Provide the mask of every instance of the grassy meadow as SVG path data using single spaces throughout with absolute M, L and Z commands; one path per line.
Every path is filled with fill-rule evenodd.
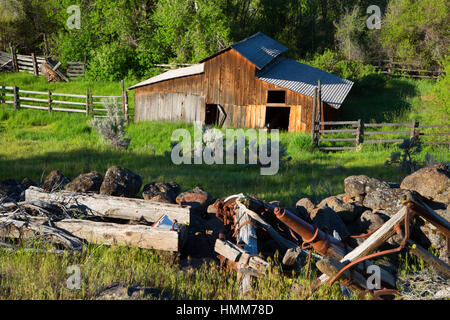
M 393 151 L 398 151 L 396 145 L 363 145 L 360 150 L 331 153 L 320 152 L 312 148 L 309 133 L 281 134 L 281 140 L 292 160 L 274 176 L 261 176 L 259 168 L 234 165 L 174 165 L 165 153 L 170 149 L 170 141 L 173 130 L 180 128 L 194 129 L 191 125 L 153 122 L 130 124 L 127 128 L 127 137 L 132 139 L 128 150 L 116 150 L 103 143 L 98 135 L 88 124 L 84 115 L 30 110 L 13 111 L 11 105 L 2 104 L 0 108 L 0 181 L 9 178 L 20 180 L 27 177 L 39 182 L 52 170 L 58 169 L 71 180 L 82 173 L 97 171 L 104 174 L 111 165 L 123 166 L 141 175 L 145 184 L 157 181 L 176 181 L 184 191 L 200 185 L 214 197 L 222 197 L 242 192 L 267 200 L 279 200 L 286 206 L 293 206 L 301 197 L 309 197 L 316 201 L 344 191 L 343 180 L 350 175 L 364 174 L 390 182 L 400 183 L 407 173 L 394 166 L 386 166 L 385 162 Z M 91 246 L 86 252 L 78 256 L 0 250 L 0 299 L 91 299 L 100 288 L 114 282 L 120 282 L 157 287 L 170 293 L 173 298 L 198 299 L 238 299 L 236 277 L 211 265 L 197 271 L 184 272 L 173 262 L 180 257 L 150 250 L 117 247 Z M 344 107 L 343 119 L 354 120 L 360 118 L 367 122 L 398 121 L 411 121 L 416 118 L 423 123 L 441 123 L 446 119 L 435 112 L 429 102 L 432 98 L 433 82 L 399 79 L 386 79 L 382 86 L 373 90 L 359 89 L 349 96 Z M 46 83 L 44 78 L 25 74 L 0 74 L 0 85 L 16 85 L 23 89 L 81 94 L 88 88 L 96 95 L 120 95 L 121 87 L 119 82 L 92 82 L 82 79 L 67 83 Z M 293 278 L 282 276 L 278 267 L 274 267 L 270 274 L 248 298 L 263 299 L 298 299 L 299 295 L 290 291 L 293 281 L 303 283 L 302 276 Z M 80 291 L 70 291 L 65 287 L 67 265 L 76 264 L 81 265 L 83 285 Z M 450 161 L 449 148 L 425 146 L 415 160 L 423 162 L 426 154 L 432 155 L 436 161 Z M 319 292 L 315 298 L 342 299 L 337 286 L 327 295 Z M 132 90 L 129 94 L 131 114 L 133 109 L 134 98 Z M 126 81 L 127 88 L 137 82 Z

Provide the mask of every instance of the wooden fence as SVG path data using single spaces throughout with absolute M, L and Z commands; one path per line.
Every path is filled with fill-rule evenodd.
M 15 86 L 0 86 L 0 104 L 9 104 L 13 106 L 14 110 L 25 109 L 45 110 L 50 113 L 56 111 L 63 112 L 82 113 L 89 117 L 89 115 L 96 118 L 106 116 L 106 110 L 103 106 L 102 100 L 106 98 L 116 99 L 122 103 L 125 119 L 129 121 L 128 102 L 128 97 L 127 93 L 124 89 L 124 84 L 122 80 L 122 96 L 104 96 L 94 95 L 86 88 L 86 95 L 59 93 L 48 91 L 44 92 L 40 91 L 23 90 Z
M 394 76 L 399 75 L 412 78 L 426 78 L 439 80 L 442 73 L 440 70 L 428 70 L 420 69 L 419 66 L 402 62 L 397 62 L 389 60 L 375 60 L 370 62 L 373 66 L 383 74 Z
M 321 150 L 328 151 L 356 150 L 359 145 L 363 144 L 386 143 L 399 143 L 403 142 L 405 138 L 415 138 L 423 144 L 442 145 L 450 146 L 450 142 L 448 138 L 450 136 L 450 132 L 431 132 L 427 129 L 436 128 L 450 128 L 450 124 L 442 125 L 421 125 L 416 120 L 408 123 L 388 123 L 366 124 L 361 120 L 356 121 L 315 122 L 312 136 L 314 144 Z M 321 146 L 323 142 L 334 144 L 344 142 L 347 146 Z M 380 135 L 387 136 L 392 135 L 401 136 L 402 138 L 397 137 L 388 139 L 384 138 L 378 139 L 375 138 Z M 436 140 L 435 137 L 445 137 L 445 141 Z M 339 137 L 330 137 L 325 135 L 339 135 Z M 346 128 L 340 129 L 336 129 L 340 126 L 345 126 Z M 394 128 L 387 131 L 382 129 L 387 128 Z M 426 141 L 421 137 L 429 137 Z
M 41 56 L 37 56 L 33 53 L 30 55 L 20 55 L 16 53 L 16 49 L 10 44 L 10 49 L 11 53 L 4 52 L 0 51 L 0 71 L 4 70 L 8 71 L 17 72 L 25 72 L 33 74 L 37 76 L 39 75 L 42 64 L 46 62 L 52 65 L 54 72 L 58 69 L 61 64 L 55 62 L 55 67 L 50 61 L 51 59 Z M 82 76 L 85 76 L 85 64 L 81 62 L 67 62 L 67 74 L 70 78 L 74 78 Z M 60 74 L 61 78 L 65 78 L 64 76 Z

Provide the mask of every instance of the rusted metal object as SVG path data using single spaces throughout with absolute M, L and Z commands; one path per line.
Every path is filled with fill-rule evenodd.
M 302 238 L 304 243 L 303 248 L 305 248 L 307 244 L 314 248 L 320 255 L 327 256 L 331 254 L 330 249 L 330 244 L 333 244 L 345 250 L 345 245 L 340 241 L 330 236 L 325 232 L 316 227 L 313 226 L 297 216 L 285 209 L 275 208 L 274 211 L 276 217 L 290 228 Z

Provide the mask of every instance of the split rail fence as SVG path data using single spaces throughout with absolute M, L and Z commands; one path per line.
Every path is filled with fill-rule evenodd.
M 316 121 L 314 127 L 312 135 L 314 144 L 321 150 L 328 151 L 356 150 L 360 144 L 393 143 L 399 143 L 403 142 L 405 138 L 415 138 L 423 144 L 428 145 L 445 145 L 450 147 L 450 132 L 441 132 L 441 129 L 450 129 L 450 124 L 440 125 L 421 125 L 415 120 L 411 122 L 403 123 L 365 123 L 361 120 L 355 121 L 347 121 L 325 122 Z M 344 143 L 348 146 L 328 146 L 331 144 Z M 433 132 L 428 129 L 438 128 L 440 132 Z M 394 135 L 396 138 L 383 138 L 387 135 Z M 335 127 L 346 126 L 342 130 Z M 387 131 L 384 128 L 394 128 Z M 381 139 L 375 139 L 382 134 Z M 325 142 L 327 146 L 320 145 Z M 442 140 L 435 138 L 444 137 Z M 328 135 L 334 135 L 332 138 Z M 424 140 L 423 137 L 429 137 Z
M 88 117 L 90 115 L 95 118 L 106 117 L 107 110 L 103 107 L 103 99 L 117 99 L 117 101 L 122 103 L 125 119 L 129 121 L 128 102 L 128 96 L 125 90 L 123 80 L 122 83 L 122 96 L 107 96 L 93 95 L 88 88 L 85 95 L 75 94 L 58 93 L 50 91 L 39 91 L 23 90 L 16 86 L 4 86 L 0 85 L 0 104 L 8 104 L 13 106 L 14 110 L 25 109 L 45 110 L 50 113 L 54 111 L 60 112 L 83 113 Z
M 392 76 L 399 75 L 412 78 L 427 78 L 432 79 L 439 80 L 442 73 L 440 70 L 425 70 L 416 65 L 400 62 L 396 62 L 389 60 L 375 60 L 371 62 L 375 69 L 380 71 L 383 74 L 391 75 Z

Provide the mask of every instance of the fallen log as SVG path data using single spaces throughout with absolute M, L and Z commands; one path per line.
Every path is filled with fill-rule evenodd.
M 423 260 L 438 271 L 439 272 L 445 275 L 450 278 L 450 266 L 446 263 L 437 257 L 432 254 L 427 250 L 422 247 L 413 241 L 409 239 L 408 239 L 407 243 L 411 253 Z
M 184 232 L 172 231 L 165 228 L 158 228 L 142 225 L 135 225 L 108 223 L 77 219 L 66 219 L 52 223 L 54 227 L 44 225 L 49 219 L 38 217 L 28 217 L 28 222 L 11 219 L 11 216 L 0 216 L 0 224 L 10 225 L 6 228 L 0 228 L 0 237 L 27 238 L 34 238 L 36 233 L 40 234 L 44 231 L 45 235 L 50 234 L 51 235 L 58 231 L 71 239 L 80 239 L 97 244 L 131 246 L 148 249 L 153 249 L 167 251 L 179 251 Z
M 178 223 L 185 224 L 189 224 L 191 210 L 189 206 L 182 206 L 137 199 L 109 196 L 91 193 L 82 194 L 65 191 L 50 193 L 44 192 L 42 188 L 30 187 L 25 192 L 25 201 L 42 200 L 51 200 L 63 203 L 68 209 L 78 209 L 89 215 L 139 221 L 143 219 L 149 222 L 156 222 L 164 213 L 172 220 L 177 220 Z

